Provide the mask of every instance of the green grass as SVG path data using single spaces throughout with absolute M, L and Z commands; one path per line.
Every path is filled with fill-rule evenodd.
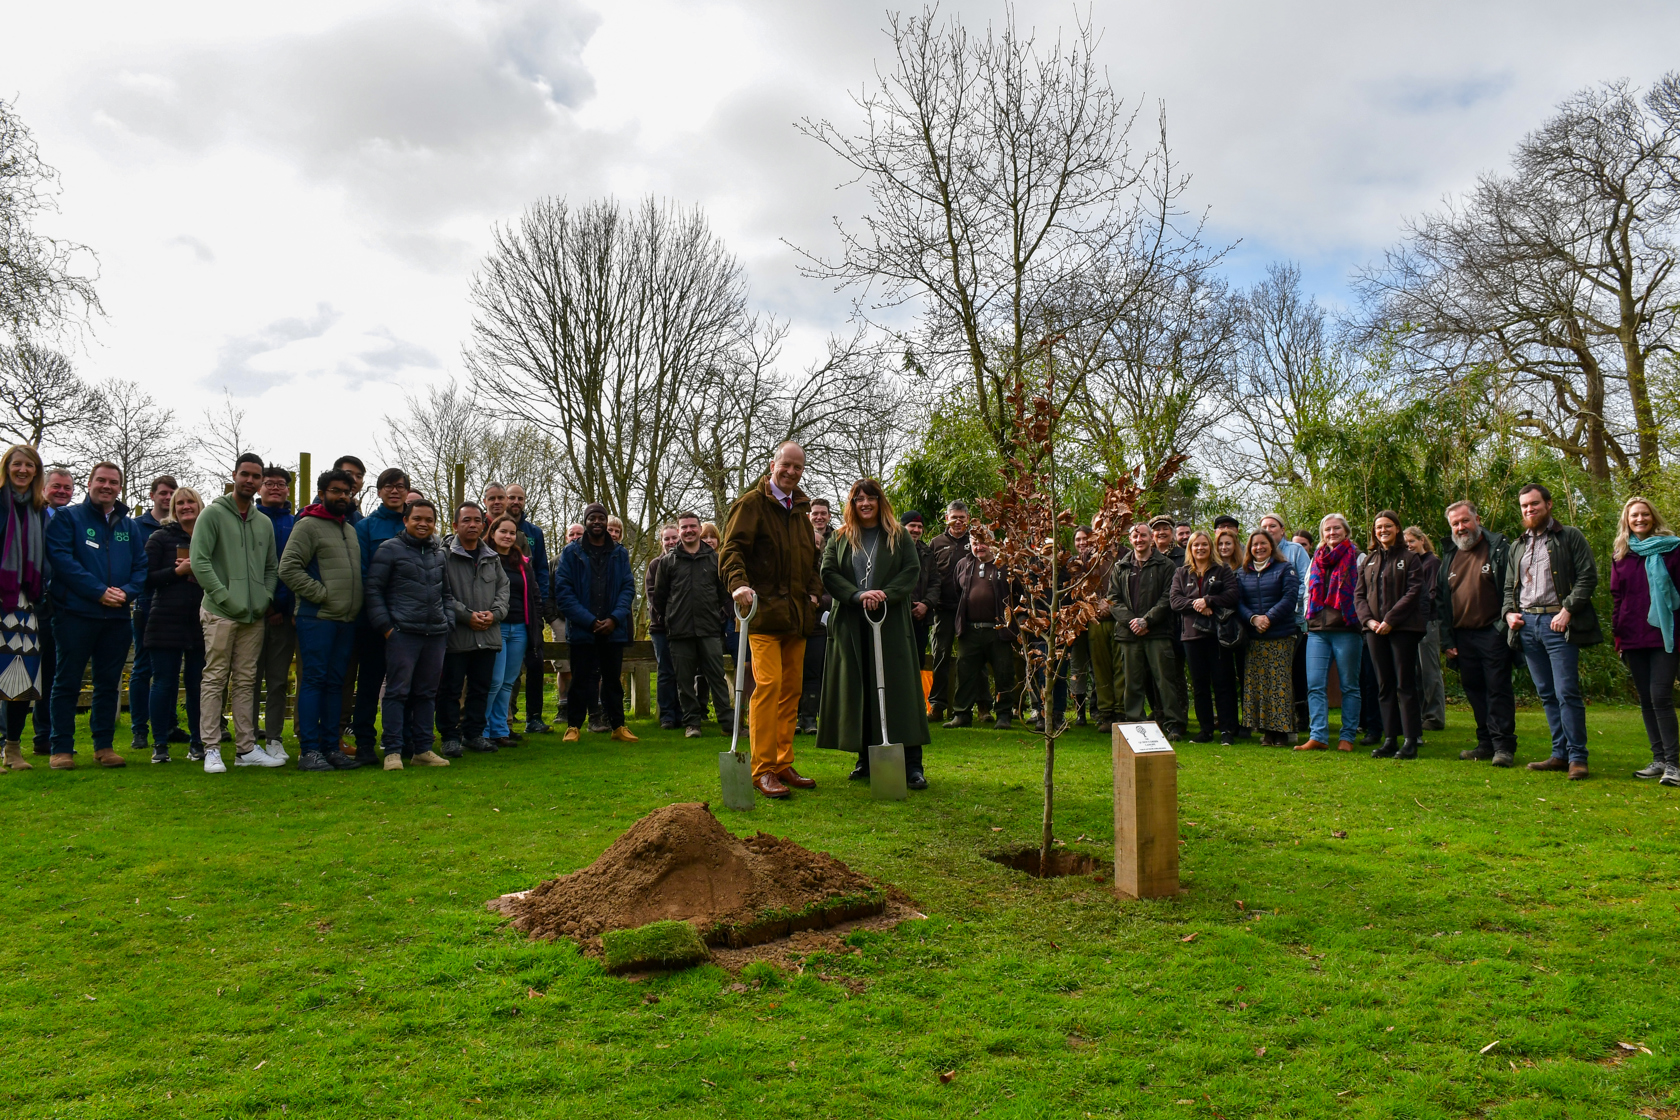
M 906 890 L 929 916 L 889 932 L 852 934 L 844 952 L 811 958 L 798 975 L 755 966 L 737 978 L 712 965 L 634 983 L 609 975 L 569 943 L 528 943 L 482 903 L 591 862 L 634 819 L 671 800 L 717 800 L 717 733 L 697 744 L 640 723 L 641 744 L 540 742 L 434 771 L 326 773 L 149 766 L 133 753 L 127 770 L 36 771 L 0 777 L 6 936 L 0 951 L 0 1115 L 7 1117 L 1061 1116 L 1194 1117 L 1604 1117 L 1677 1106 L 1677 794 L 1627 776 L 1648 758 L 1637 711 L 1591 707 L 1592 781 L 1457 762 L 1471 720 L 1460 708 L 1411 764 L 1257 747 L 1182 746 L 1180 781 L 1183 895 L 1174 901 L 1128 902 L 1086 879 L 1035 881 L 983 857 L 1037 835 L 1041 752 L 1026 735 L 944 731 L 928 750 L 930 791 L 883 804 L 844 778 L 852 759 L 798 743 L 800 766 L 820 788 L 722 819 L 735 831 L 783 834 Z M 1062 741 L 1057 836 L 1105 858 L 1112 835 L 1109 745 L 1087 729 Z M 1521 759 L 1542 754 L 1543 718 L 1520 713 Z M 1651 1049 L 1605 1065 L 1619 1040 Z
M 655 968 L 675 969 L 690 966 L 709 959 L 709 951 L 692 924 L 686 921 L 659 921 L 629 930 L 608 931 L 602 934 L 602 949 L 605 967 L 609 973 L 622 973 Z

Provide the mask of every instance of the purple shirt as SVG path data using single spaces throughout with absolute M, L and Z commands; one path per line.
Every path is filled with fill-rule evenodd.
M 1612 634 L 1616 650 L 1663 648 L 1662 632 L 1648 621 L 1651 602 L 1644 559 L 1630 551 L 1626 556 L 1613 561 L 1611 572 L 1612 618 Z M 1671 578 L 1680 587 L 1680 547 L 1667 553 L 1663 558 Z

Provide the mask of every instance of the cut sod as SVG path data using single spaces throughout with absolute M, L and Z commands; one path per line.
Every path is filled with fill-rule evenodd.
M 601 938 L 606 970 L 610 973 L 681 969 L 703 962 L 709 958 L 709 950 L 691 924 L 685 921 L 659 921 L 633 929 L 606 932 Z

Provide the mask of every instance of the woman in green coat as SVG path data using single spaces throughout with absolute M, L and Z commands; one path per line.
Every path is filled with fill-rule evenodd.
M 921 747 L 930 739 L 910 602 L 918 581 L 920 562 L 914 541 L 897 520 L 879 482 L 867 478 L 854 483 L 845 505 L 840 530 L 832 535 L 821 555 L 821 579 L 832 600 L 817 747 L 857 752 L 859 761 L 851 779 L 869 777 L 868 746 L 887 741 L 904 744 L 908 788 L 926 789 Z M 881 731 L 872 627 L 865 617 L 866 606 L 877 619 L 886 612 L 881 630 L 888 728 L 885 738 Z

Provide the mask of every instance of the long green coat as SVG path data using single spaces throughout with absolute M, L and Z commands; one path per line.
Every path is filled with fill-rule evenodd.
M 820 567 L 822 583 L 834 600 L 829 625 L 817 747 L 862 753 L 864 747 L 882 742 L 876 678 L 873 663 L 873 631 L 855 597 L 859 590 L 854 577 L 853 548 L 843 533 L 835 532 L 824 549 Z M 920 662 L 914 643 L 911 603 L 920 571 L 918 552 L 909 533 L 901 528 L 891 550 L 884 541 L 876 559 L 878 589 L 886 592 L 886 619 L 882 627 L 889 741 L 906 745 L 926 745 L 930 740 Z

